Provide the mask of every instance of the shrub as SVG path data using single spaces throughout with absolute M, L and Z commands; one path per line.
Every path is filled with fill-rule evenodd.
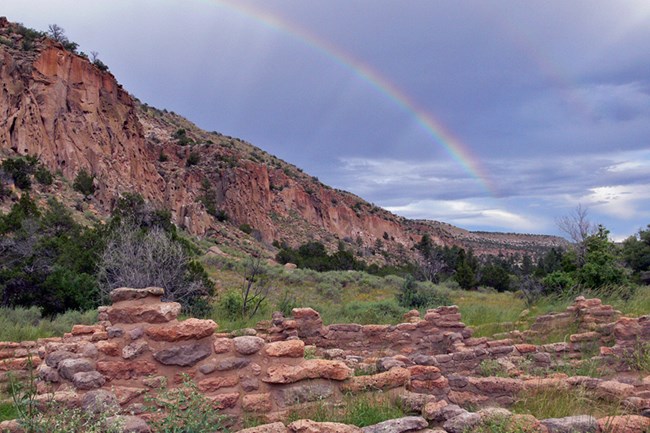
M 29 156 L 26 157 L 10 158 L 3 161 L 2 166 L 3 171 L 10 175 L 16 187 L 25 190 L 31 189 L 31 177 L 38 162 L 36 158 Z
M 95 190 L 94 182 L 95 176 L 88 173 L 85 169 L 81 169 L 78 173 L 73 183 L 73 189 L 81 193 L 86 197 L 94 194 Z
M 253 229 L 248 223 L 244 223 L 239 226 L 239 229 L 243 232 L 247 234 L 251 234 L 253 230 Z
M 187 160 L 186 161 L 186 167 L 190 167 L 196 165 L 200 162 L 200 156 L 198 153 L 194 152 L 190 152 L 190 153 Z
M 52 185 L 53 181 L 53 177 L 51 173 L 47 168 L 43 166 L 39 166 L 36 171 L 34 175 L 35 178 L 40 184 L 45 185 Z

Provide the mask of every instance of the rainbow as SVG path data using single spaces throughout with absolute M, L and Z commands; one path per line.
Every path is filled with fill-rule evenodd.
M 418 105 L 413 99 L 385 77 L 362 61 L 353 57 L 342 49 L 321 38 L 304 28 L 296 24 L 267 11 L 237 2 L 226 0 L 203 0 L 203 2 L 216 4 L 273 30 L 290 36 L 311 48 L 321 53 L 344 68 L 350 70 L 357 76 L 390 100 L 401 109 L 413 117 L 424 131 L 446 150 L 449 155 L 492 196 L 497 196 L 497 189 L 478 160 L 459 139 L 440 122 Z

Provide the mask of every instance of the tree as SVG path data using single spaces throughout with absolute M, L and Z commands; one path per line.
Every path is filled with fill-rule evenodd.
M 63 28 L 56 24 L 50 24 L 48 27 L 48 31 L 47 33 L 50 38 L 60 43 L 68 42 L 68 39 L 65 34 L 65 30 Z
M 244 276 L 244 284 L 241 291 L 242 299 L 242 307 L 241 312 L 242 318 L 249 318 L 254 316 L 268 296 L 271 290 L 271 282 L 268 272 L 262 262 L 261 258 L 257 257 L 253 257 L 247 261 Z
M 212 293 L 212 286 L 203 271 L 192 260 L 182 243 L 174 241 L 171 235 L 159 227 L 155 226 L 148 230 L 143 230 L 127 221 L 113 230 L 99 259 L 97 275 L 101 291 L 101 297 L 105 301 L 112 290 L 119 287 L 143 288 L 152 286 L 164 288 L 165 292 L 165 300 L 181 303 L 186 309 L 190 309 L 204 297 Z
M 586 242 L 587 238 L 595 234 L 597 230 L 597 226 L 590 222 L 588 218 L 588 209 L 579 203 L 572 214 L 560 217 L 556 222 L 559 229 L 563 232 L 573 241 L 576 252 L 577 266 L 580 267 L 585 264 L 586 246 Z
M 623 243 L 622 256 L 624 261 L 633 271 L 635 275 L 641 277 L 641 275 L 650 272 L 650 223 L 645 230 L 640 229 L 637 235 L 628 237 Z

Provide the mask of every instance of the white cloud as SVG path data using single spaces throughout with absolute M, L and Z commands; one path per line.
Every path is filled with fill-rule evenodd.
M 540 227 L 540 221 L 527 215 L 519 214 L 494 206 L 461 200 L 419 200 L 403 205 L 386 207 L 390 211 L 410 218 L 429 219 L 448 222 L 462 227 L 475 226 L 488 227 L 507 231 L 513 229 L 524 231 L 537 231 Z
M 644 206 L 650 199 L 650 184 L 644 184 L 640 185 L 623 185 L 605 186 L 593 188 L 584 196 L 579 201 L 590 205 L 598 212 L 618 218 L 625 219 L 637 218 L 644 215 L 650 217 L 650 212 Z

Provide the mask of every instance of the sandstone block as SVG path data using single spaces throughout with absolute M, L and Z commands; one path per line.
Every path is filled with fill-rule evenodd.
M 289 340 L 287 341 L 280 341 L 267 344 L 264 350 L 266 355 L 272 357 L 287 357 L 300 358 L 304 356 L 305 343 L 301 340 Z
M 615 433 L 646 433 L 650 428 L 650 418 L 636 415 L 625 415 L 623 416 L 613 416 L 602 418 L 597 421 L 598 426 L 602 432 Z
M 578 416 L 573 416 L 561 418 L 552 418 L 541 420 L 542 425 L 546 426 L 550 433 L 564 433 L 583 432 L 588 433 L 597 431 L 598 425 L 597 421 L 594 417 L 586 415 L 582 415 Z
M 170 324 L 151 326 L 145 329 L 145 334 L 154 340 L 159 341 L 175 342 L 181 340 L 200 339 L 212 335 L 217 328 L 217 324 L 211 320 L 204 320 L 191 318 L 181 322 Z
M 437 401 L 433 401 L 426 403 L 422 409 L 422 415 L 425 419 L 433 421 L 441 421 L 442 409 L 448 405 L 447 401 L 443 399 Z
M 399 433 L 422 429 L 428 427 L 428 423 L 424 418 L 417 416 L 408 416 L 405 417 L 389 420 L 373 425 L 362 428 L 363 433 Z
M 493 395 L 505 395 L 503 394 L 511 395 L 515 394 L 523 389 L 524 385 L 520 380 L 507 378 L 495 377 L 487 377 L 483 378 L 470 378 L 470 383 L 474 385 L 477 389 L 486 394 Z
M 237 352 L 243 355 L 251 355 L 256 353 L 261 350 L 265 343 L 263 339 L 259 337 L 253 336 L 242 336 L 240 337 L 235 337 L 233 340 L 234 347 Z
M 107 311 L 110 321 L 114 324 L 147 323 L 166 323 L 177 318 L 181 310 L 181 304 L 173 302 L 163 302 L 159 303 L 151 304 L 131 305 L 127 304 L 109 307 Z
M 108 356 L 120 356 L 120 346 L 118 341 L 100 341 L 96 343 L 96 345 L 98 351 Z
M 410 380 L 410 374 L 408 369 L 396 367 L 389 371 L 373 375 L 352 377 L 348 382 L 343 385 L 342 389 L 346 391 L 357 392 L 368 390 L 378 390 L 395 388 L 403 386 Z
M 320 378 L 336 380 L 344 380 L 351 376 L 352 370 L 346 366 L 344 362 L 316 359 L 308 360 L 297 366 L 283 365 L 270 366 L 267 371 L 267 377 L 261 379 L 265 382 L 270 383 L 293 383 L 305 379 L 311 379 Z
M 364 433 L 359 427 L 338 423 L 330 422 L 317 422 L 309 420 L 297 420 L 288 425 L 289 432 L 296 433 Z
M 433 380 L 437 379 L 441 377 L 440 369 L 434 366 L 415 365 L 415 366 L 408 367 L 411 379 L 420 380 Z
M 250 364 L 251 360 L 247 358 L 235 357 L 230 357 L 218 361 L 215 365 L 215 370 L 222 371 L 227 371 L 231 370 L 244 368 Z
M 157 287 L 149 287 L 147 288 L 138 289 L 130 288 L 118 288 L 113 290 L 110 294 L 111 302 L 114 303 L 125 301 L 129 301 L 138 299 L 142 299 L 151 296 L 161 298 L 164 294 L 164 289 Z
M 146 352 L 149 348 L 148 343 L 143 340 L 137 340 L 124 347 L 122 350 L 122 357 L 125 359 L 130 360 L 135 358 Z
M 333 395 L 335 389 L 333 384 L 329 383 L 307 383 L 305 384 L 298 384 L 285 388 L 281 388 L 276 391 L 279 401 L 285 406 L 289 406 L 308 402 L 319 401 L 324 401 Z
M 450 402 L 456 405 L 461 406 L 480 406 L 488 400 L 488 397 L 478 394 L 472 392 L 464 391 L 457 391 L 453 390 L 448 393 L 448 398 Z
M 72 335 L 83 335 L 92 334 L 96 332 L 103 332 L 104 330 L 105 329 L 101 326 L 97 325 L 74 325 L 71 330 Z
M 81 400 L 81 408 L 88 413 L 96 414 L 110 412 L 114 412 L 119 411 L 120 407 L 116 397 L 113 393 L 106 390 L 94 390 L 86 393 Z
M 236 376 L 217 376 L 204 379 L 198 382 L 199 389 L 203 392 L 213 392 L 221 388 L 227 388 L 236 386 L 239 382 L 239 378 Z
M 239 401 L 240 395 L 237 391 L 233 393 L 229 393 L 219 394 L 212 396 L 206 396 L 212 401 L 212 405 L 213 409 L 217 410 L 221 410 L 235 407 Z
M 240 380 L 240 385 L 243 391 L 247 392 L 251 392 L 256 390 L 259 389 L 260 384 L 258 379 L 254 377 L 245 377 Z
M 37 376 L 42 380 L 52 383 L 59 383 L 60 379 L 58 372 L 55 368 L 50 367 L 44 363 L 39 365 L 37 369 Z
M 266 424 L 262 425 L 241 430 L 236 433 L 287 433 L 288 431 L 284 424 L 281 422 L 274 422 L 276 423 Z
M 167 365 L 175 365 L 183 367 L 192 366 L 196 364 L 196 363 L 212 354 L 212 345 L 208 343 L 194 343 L 175 346 L 159 350 L 153 353 L 153 357 L 162 364 Z
M 464 433 L 471 430 L 474 427 L 480 422 L 480 414 L 468 412 L 464 412 L 450 419 L 443 424 L 443 428 L 449 433 Z
M 137 416 L 131 415 L 116 415 L 106 419 L 106 423 L 109 425 L 120 424 L 123 426 L 121 430 L 122 433 L 150 433 L 151 431 L 145 420 Z
M 247 394 L 242 397 L 242 409 L 247 412 L 258 413 L 265 413 L 270 412 L 273 408 L 271 394 L 267 393 L 262 393 L 260 394 Z
M 537 350 L 537 346 L 530 344 L 515 344 L 514 348 L 522 354 L 534 352 Z
M 213 348 L 215 353 L 218 354 L 225 353 L 231 351 L 234 347 L 233 340 L 229 338 L 216 338 L 214 342 L 213 343 Z

